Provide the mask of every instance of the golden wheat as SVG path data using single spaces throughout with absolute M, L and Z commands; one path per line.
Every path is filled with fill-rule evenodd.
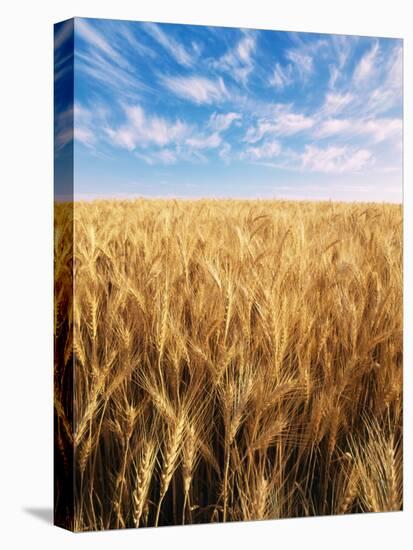
M 76 530 L 83 530 L 288 517 L 402 509 L 402 211 L 401 206 L 248 200 L 141 200 L 99 201 L 56 205 L 55 260 L 55 361 L 57 466 L 59 481 L 56 488 L 57 517 L 61 524 Z

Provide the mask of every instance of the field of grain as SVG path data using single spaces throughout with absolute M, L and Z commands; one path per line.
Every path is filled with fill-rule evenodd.
M 238 200 L 140 200 L 75 202 L 72 232 L 72 205 L 56 204 L 55 369 L 56 505 L 58 522 L 75 530 L 84 530 L 248 520 L 398 510 L 402 509 L 402 207 L 395 205 Z

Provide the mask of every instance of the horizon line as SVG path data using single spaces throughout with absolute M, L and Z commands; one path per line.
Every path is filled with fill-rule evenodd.
M 54 202 L 59 204 L 66 203 L 76 203 L 111 202 L 115 201 L 120 202 L 124 202 L 128 201 L 132 202 L 141 200 L 144 201 L 171 201 L 194 202 L 209 201 L 213 202 L 226 201 L 261 202 L 298 202 L 321 203 L 352 204 L 363 204 L 388 205 L 403 206 L 405 201 L 377 200 L 356 199 L 350 200 L 340 200 L 329 198 L 321 198 L 313 199 L 301 197 L 244 197 L 230 196 L 226 197 L 202 196 L 161 196 L 152 196 L 144 195 L 128 196 L 122 197 L 118 195 L 110 196 L 106 195 L 100 196 L 87 196 L 76 198 L 67 195 L 65 196 L 54 196 Z

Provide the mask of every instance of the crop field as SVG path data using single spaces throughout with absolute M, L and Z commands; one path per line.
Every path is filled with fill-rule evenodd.
M 56 467 L 62 482 L 55 495 L 60 521 L 78 531 L 102 529 L 252 520 L 398 510 L 402 509 L 402 209 L 400 205 L 262 200 L 202 200 L 134 199 L 56 204 L 55 327 L 55 413 Z

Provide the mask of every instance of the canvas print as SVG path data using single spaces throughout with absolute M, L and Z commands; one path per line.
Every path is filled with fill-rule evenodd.
M 74 531 L 86 531 L 397 511 L 403 507 L 402 452 L 402 59 L 403 45 L 401 39 L 127 21 L 76 18 L 54 25 L 55 62 L 55 309 L 54 338 L 55 524 Z

